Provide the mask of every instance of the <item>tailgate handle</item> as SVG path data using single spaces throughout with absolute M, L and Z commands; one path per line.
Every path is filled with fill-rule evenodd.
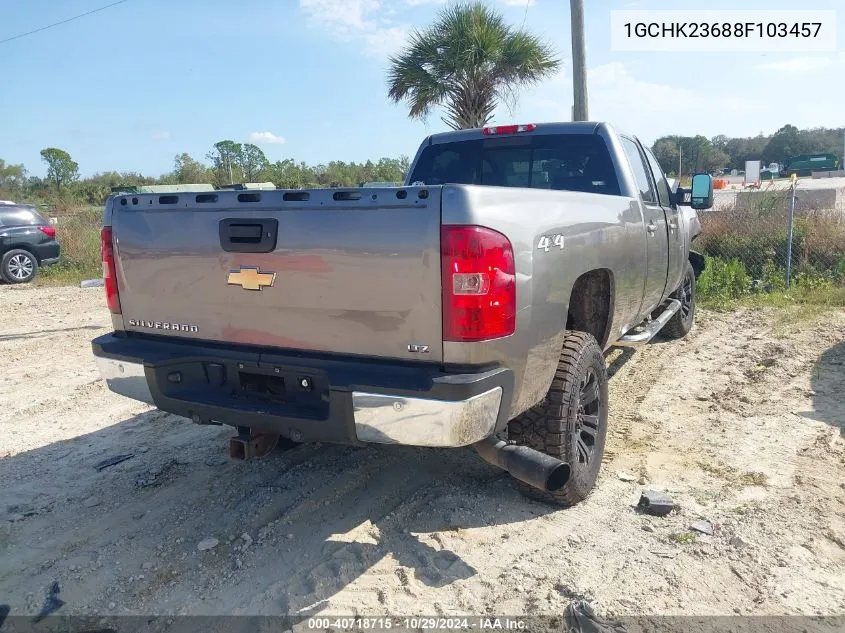
M 228 218 L 220 221 L 219 228 L 220 244 L 225 252 L 264 253 L 275 250 L 277 239 L 278 219 L 256 219 Z
M 263 232 L 263 227 L 259 224 L 231 224 L 229 227 L 229 236 L 232 243 L 256 243 L 260 242 Z

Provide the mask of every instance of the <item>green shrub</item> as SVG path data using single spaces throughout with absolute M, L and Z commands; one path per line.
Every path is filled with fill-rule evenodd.
M 831 289 L 834 285 L 834 278 L 832 272 L 828 271 L 820 271 L 808 265 L 798 267 L 791 280 L 791 285 L 793 285 L 798 289 L 809 291 L 825 291 Z
M 697 290 L 700 297 L 706 301 L 708 300 L 716 304 L 725 303 L 741 298 L 749 293 L 751 284 L 751 279 L 743 262 L 738 259 L 727 261 L 720 258 L 707 257 L 706 266 L 697 282 Z
M 802 264 L 792 271 L 790 288 L 785 285 L 785 269 L 770 262 L 765 266 L 762 279 L 752 280 L 748 275 L 743 263 L 738 260 L 727 261 L 719 258 L 706 257 L 706 267 L 697 281 L 698 298 L 705 306 L 718 309 L 730 309 L 741 303 L 745 305 L 782 307 L 813 306 L 845 307 L 845 289 L 831 271 L 821 271 Z
M 833 275 L 837 282 L 841 283 L 845 282 L 845 253 L 839 255 L 839 256 L 833 267 Z
M 769 261 L 764 265 L 761 280 L 761 289 L 765 292 L 777 292 L 786 290 L 785 275 L 785 268 L 778 266 L 773 261 Z

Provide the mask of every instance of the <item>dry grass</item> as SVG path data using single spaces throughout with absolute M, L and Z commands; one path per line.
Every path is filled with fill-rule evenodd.
M 696 247 L 706 255 L 728 261 L 736 259 L 743 263 L 749 275 L 754 279 L 764 279 L 772 270 L 785 271 L 789 241 L 787 208 L 783 196 L 761 194 L 761 198 L 752 204 L 746 202 L 730 209 L 701 213 L 702 234 L 696 242 Z M 795 216 L 792 237 L 792 269 L 795 276 L 827 277 L 836 282 L 845 281 L 845 215 L 839 210 L 811 210 Z
M 841 210 L 815 209 L 803 211 L 795 216 L 790 244 L 789 233 L 789 192 L 765 192 L 740 198 L 734 207 L 701 213 L 702 235 L 695 241 L 695 248 L 707 256 L 708 265 L 698 283 L 699 295 L 702 304 L 713 309 L 734 309 L 738 304 L 787 308 L 805 306 L 805 310 L 786 310 L 792 318 L 799 318 L 803 313 L 816 314 L 825 308 L 845 306 L 845 215 Z M 791 267 L 789 288 L 786 283 L 786 271 L 791 246 Z
M 102 277 L 102 269 L 100 249 L 100 233 L 102 212 L 99 208 L 88 208 L 70 210 L 58 215 L 57 238 L 61 245 L 61 256 L 58 264 L 44 269 L 38 279 L 41 285 L 63 285 L 77 283 L 85 279 Z

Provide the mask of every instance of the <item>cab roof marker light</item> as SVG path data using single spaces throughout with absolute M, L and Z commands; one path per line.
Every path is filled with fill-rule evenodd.
M 531 132 L 537 128 L 536 124 L 530 123 L 532 124 L 508 125 L 496 126 L 488 127 L 484 127 L 482 131 L 484 135 L 493 135 L 514 134 L 518 133 Z

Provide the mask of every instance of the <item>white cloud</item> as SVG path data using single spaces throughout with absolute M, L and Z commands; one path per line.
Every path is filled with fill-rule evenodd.
M 299 0 L 300 7 L 313 27 L 319 29 L 340 41 L 358 43 L 363 53 L 371 57 L 384 59 L 399 49 L 405 42 L 409 29 L 408 25 L 396 23 L 390 16 L 396 15 L 396 7 L 381 0 Z M 404 0 L 409 5 L 417 5 L 442 0 Z
M 268 131 L 262 132 L 251 132 L 247 138 L 252 142 L 258 144 L 281 144 L 285 143 L 285 138 L 274 134 Z
M 152 139 L 158 141 L 166 141 L 170 139 L 170 134 L 166 131 L 154 131 L 151 136 Z
M 393 26 L 381 29 L 376 33 L 367 33 L 364 37 L 365 44 L 364 49 L 365 54 L 380 59 L 385 59 L 390 55 L 395 53 L 405 44 L 408 34 L 408 29 L 404 26 Z
M 588 107 L 590 120 L 610 122 L 619 129 L 635 134 L 647 143 L 664 134 L 702 134 L 709 136 L 719 133 L 731 133 L 731 129 L 723 130 L 724 116 L 715 113 L 731 112 L 730 121 L 755 120 L 757 107 L 747 98 L 738 96 L 734 86 L 724 86 L 722 91 L 716 83 L 706 91 L 697 91 L 641 78 L 635 71 L 636 67 L 622 62 L 612 62 L 588 69 Z M 512 116 L 507 110 L 497 111 L 495 122 L 516 121 L 570 121 L 572 111 L 572 83 L 571 68 L 567 65 L 552 79 L 526 94 Z
M 299 0 L 299 5 L 311 26 L 342 42 L 355 42 L 359 44 L 363 53 L 368 56 L 383 60 L 400 49 L 406 41 L 411 25 L 397 21 L 394 16 L 400 15 L 402 5 L 409 7 L 444 4 L 447 0 Z M 499 4 L 516 7 L 526 7 L 535 5 L 535 0 L 498 0 Z
M 519 7 L 534 6 L 536 5 L 536 0 L 498 0 L 499 4 L 507 6 Z M 440 5 L 445 4 L 448 0 L 404 0 L 404 3 L 409 6 L 434 5 Z
M 373 29 L 376 25 L 373 17 L 382 6 L 381 0 L 299 0 L 300 7 L 309 19 L 317 25 L 327 27 L 337 34 L 344 34 Z
M 612 62 L 593 68 L 588 71 L 589 90 L 594 90 L 600 103 L 608 97 L 615 99 L 624 94 L 626 103 L 648 103 L 648 110 L 673 110 L 679 107 L 691 107 L 699 97 L 687 89 L 642 80 L 635 77 L 630 68 L 621 62 Z
M 828 68 L 836 64 L 836 60 L 828 56 L 803 56 L 759 65 L 755 67 L 759 69 L 798 73 L 815 71 Z

